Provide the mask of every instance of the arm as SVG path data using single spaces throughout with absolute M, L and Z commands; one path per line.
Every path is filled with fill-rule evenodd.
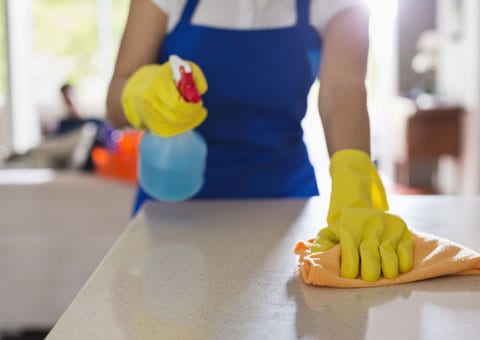
M 358 149 L 370 153 L 370 130 L 366 98 L 365 79 L 368 55 L 368 11 L 361 7 L 355 7 L 344 11 L 332 19 L 326 28 L 323 37 L 323 51 L 320 75 L 319 109 L 325 133 L 327 145 L 330 155 L 341 149 Z
M 157 54 L 165 36 L 166 28 L 167 16 L 160 10 L 149 0 L 131 0 L 129 14 L 126 27 L 122 38 L 112 79 L 108 90 L 107 101 L 107 119 L 117 128 L 128 125 L 127 119 L 125 117 L 120 100 L 123 88 L 129 76 L 141 66 L 147 64 L 155 63 Z
M 405 222 L 399 217 L 385 212 L 389 209 L 385 191 L 380 177 L 369 156 L 370 146 L 370 138 L 365 85 L 365 78 L 368 55 L 368 14 L 359 6 L 342 12 L 329 23 L 324 34 L 324 60 L 320 74 L 321 87 L 320 91 L 319 106 L 330 156 L 330 173 L 332 180 L 332 186 L 329 209 L 327 217 L 328 227 L 320 230 L 312 251 L 325 251 L 340 243 L 341 251 L 341 277 L 356 279 L 359 274 L 364 281 L 377 281 L 382 276 L 388 279 L 396 278 L 400 273 L 408 272 L 413 266 L 413 243 Z

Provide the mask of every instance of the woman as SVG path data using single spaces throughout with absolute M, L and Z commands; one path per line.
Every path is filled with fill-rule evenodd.
M 405 224 L 385 213 L 388 207 L 381 181 L 369 158 L 370 138 L 364 81 L 368 54 L 368 14 L 358 0 L 223 1 L 219 0 L 132 0 L 126 29 L 122 41 L 107 101 L 109 119 L 117 127 L 129 124 L 163 135 L 181 132 L 202 123 L 197 129 L 207 141 L 208 153 L 205 183 L 197 198 L 309 197 L 318 194 L 313 170 L 308 159 L 300 123 L 305 113 L 307 93 L 316 76 L 320 79 L 319 107 L 331 160 L 332 192 L 327 227 L 319 233 L 316 250 L 323 251 L 340 242 L 342 246 L 342 276 L 355 278 L 361 268 L 362 278 L 373 281 L 378 279 L 381 273 L 386 277 L 393 277 L 411 268 L 411 241 Z M 203 95 L 203 101 L 197 104 L 181 102 L 172 93 L 174 87 L 166 60 L 172 53 L 192 62 L 195 81 Z M 381 230 L 367 237 L 369 241 L 362 246 L 364 232 L 372 219 L 378 219 L 375 225 Z M 135 209 L 149 197 L 140 188 Z M 341 223 L 353 219 L 355 225 Z

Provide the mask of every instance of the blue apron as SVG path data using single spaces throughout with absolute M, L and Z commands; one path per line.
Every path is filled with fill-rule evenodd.
M 214 28 L 190 24 L 198 0 L 188 0 L 180 20 L 172 32 L 166 36 L 158 57 L 158 63 L 165 63 L 171 54 L 176 54 L 185 59 L 196 62 L 202 69 L 210 87 L 203 97 L 204 104 L 208 111 L 208 116 L 204 123 L 196 129 L 207 141 L 208 148 L 207 163 L 204 186 L 194 198 L 250 198 L 305 197 L 318 195 L 314 172 L 309 160 L 303 140 L 303 131 L 300 123 L 306 112 L 307 94 L 318 73 L 321 43 L 317 32 L 309 24 L 310 0 L 297 0 L 297 21 L 294 27 L 267 29 L 243 30 Z M 139 188 L 134 210 L 138 209 L 144 201 L 152 198 Z

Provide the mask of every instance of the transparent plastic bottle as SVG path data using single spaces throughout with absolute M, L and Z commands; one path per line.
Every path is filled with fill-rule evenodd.
M 181 201 L 189 198 L 195 195 L 203 186 L 206 163 L 207 145 L 202 136 L 192 130 L 175 136 L 166 138 L 145 132 L 140 144 L 139 161 L 139 181 L 143 190 L 155 199 L 166 201 Z

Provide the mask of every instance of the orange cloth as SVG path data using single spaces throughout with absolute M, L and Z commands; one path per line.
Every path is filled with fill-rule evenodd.
M 309 284 L 323 286 L 344 288 L 367 287 L 394 285 L 448 275 L 480 275 L 480 254 L 472 250 L 442 238 L 417 232 L 411 231 L 413 242 L 414 265 L 412 270 L 399 276 L 395 279 L 386 279 L 382 277 L 377 282 L 368 282 L 361 279 L 348 279 L 340 276 L 340 244 L 327 251 L 312 254 L 309 249 L 312 240 L 298 242 L 294 250 L 299 257 L 299 268 L 304 281 Z

